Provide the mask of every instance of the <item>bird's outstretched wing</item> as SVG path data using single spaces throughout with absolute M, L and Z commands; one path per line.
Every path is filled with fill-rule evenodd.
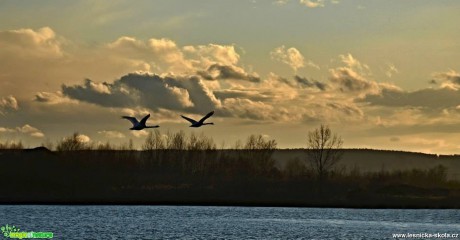
M 203 123 L 207 118 L 211 117 L 214 113 L 214 111 L 213 111 L 209 113 L 201 119 L 200 120 L 199 122 Z
M 150 114 L 147 115 L 143 118 L 141 119 L 140 124 L 145 125 L 147 120 L 150 116 Z
M 196 124 L 198 122 L 196 121 L 195 120 L 182 115 L 180 116 L 193 124 Z
M 138 123 L 139 125 L 139 123 L 136 118 L 128 116 L 122 116 L 123 119 L 126 119 L 130 121 L 133 125 L 134 126 L 136 126 Z

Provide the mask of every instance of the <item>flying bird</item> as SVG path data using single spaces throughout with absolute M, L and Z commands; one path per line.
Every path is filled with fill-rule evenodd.
M 140 122 L 134 117 L 126 116 L 122 116 L 123 119 L 126 119 L 130 121 L 133 125 L 133 127 L 129 129 L 131 130 L 141 130 L 145 128 L 158 128 L 159 126 L 160 125 L 150 126 L 146 126 L 146 122 L 147 120 L 150 116 L 150 114 L 149 114 L 142 118 Z
M 190 122 L 192 125 L 188 126 L 191 127 L 200 127 L 204 125 L 214 125 L 214 123 L 204 123 L 205 120 L 210 117 L 214 114 L 214 111 L 212 111 L 198 121 L 195 120 L 182 115 L 180 116 Z

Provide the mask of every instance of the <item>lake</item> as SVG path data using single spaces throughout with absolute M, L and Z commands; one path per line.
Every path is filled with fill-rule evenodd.
M 53 232 L 55 239 L 394 239 L 392 234 L 405 234 L 409 233 L 420 234 L 460 234 L 460 210 L 363 209 L 317 208 L 244 207 L 177 206 L 97 206 L 33 205 L 0 205 L 0 226 L 13 225 L 25 232 Z

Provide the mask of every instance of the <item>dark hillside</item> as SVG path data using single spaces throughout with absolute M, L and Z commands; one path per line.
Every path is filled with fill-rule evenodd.
M 363 149 L 344 149 L 343 157 L 339 164 L 343 167 L 350 169 L 357 167 L 364 172 L 374 172 L 381 171 L 382 169 L 390 171 L 401 170 L 410 170 L 415 168 L 420 169 L 427 169 L 442 165 L 449 169 L 448 174 L 448 179 L 453 179 L 460 180 L 460 155 L 440 155 L 420 153 L 398 151 Z M 287 149 L 285 150 L 276 150 L 273 155 L 273 157 L 277 162 L 281 168 L 285 166 L 285 160 L 298 158 L 302 160 L 306 158 L 305 150 L 301 149 Z

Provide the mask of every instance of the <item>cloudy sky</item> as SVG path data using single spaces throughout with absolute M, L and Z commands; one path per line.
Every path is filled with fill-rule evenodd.
M 162 132 L 179 130 L 201 132 L 228 146 L 252 133 L 276 139 L 280 148 L 305 147 L 307 133 L 322 123 L 327 124 L 344 138 L 345 147 L 390 149 L 439 153 L 460 153 L 460 26 L 460 0 L 432 0 L 245 0 L 235 1 L 213 0 L 182 1 L 130 0 L 76 0 L 72 1 L 50 0 L 1 0 L 0 7 L 0 141 L 19 140 L 32 147 L 46 141 L 54 142 L 78 130 L 88 141 L 122 143 L 132 139 L 139 147 L 145 138 L 146 132 L 129 132 L 130 123 L 119 116 L 126 115 L 141 117 L 147 113 L 153 114 L 148 123 L 160 124 Z M 215 109 L 214 125 L 191 130 L 179 114 L 197 118 Z

